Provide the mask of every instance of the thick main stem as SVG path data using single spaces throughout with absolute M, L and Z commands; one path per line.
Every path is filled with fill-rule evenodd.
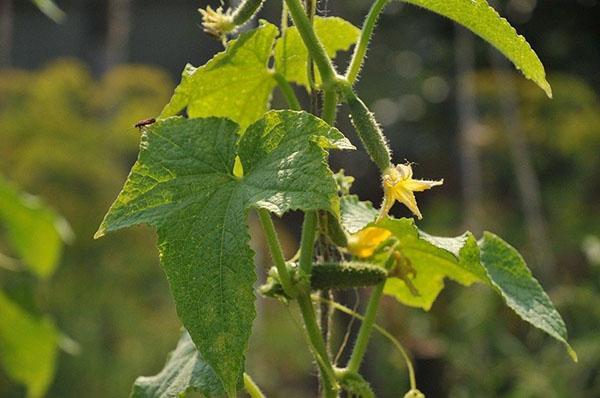
M 359 331 L 352 354 L 347 366 L 347 370 L 351 372 L 358 372 L 362 361 L 366 352 L 379 304 L 382 295 L 385 282 L 382 282 L 374 288 L 368 303 L 364 318 Z
M 337 396 L 337 384 L 331 362 L 328 355 L 326 345 L 321 334 L 312 302 L 310 296 L 310 276 L 312 268 L 313 256 L 313 249 L 315 240 L 317 223 L 317 211 L 306 211 L 302 231 L 299 266 L 301 275 L 305 278 L 306 286 L 301 287 L 302 290 L 297 298 L 311 347 L 316 358 L 323 378 L 323 393 L 325 397 L 332 398 Z
M 313 259 L 313 248 L 316 236 L 317 218 L 317 211 L 312 210 L 305 213 L 302 229 L 301 245 L 300 250 L 299 269 L 304 276 L 310 277 Z
M 404 360 L 408 370 L 411 389 L 417 389 L 415 373 L 410 357 L 404 348 L 396 338 L 384 328 L 375 323 L 373 325 L 373 329 L 376 330 L 389 340 L 401 354 Z M 359 314 L 355 311 L 339 303 L 332 300 L 326 299 L 313 295 L 313 299 L 321 302 L 325 302 L 331 306 L 332 308 L 345 313 L 361 321 L 364 321 L 365 317 Z
M 299 0 L 285 0 L 293 20 L 303 41 L 309 52 L 319 71 L 326 88 L 335 83 L 336 73 L 330 60 L 323 46 L 316 35 L 309 19 L 305 12 L 304 8 Z
M 337 111 L 337 95 L 335 90 L 325 90 L 324 93 L 323 105 L 321 115 L 321 117 L 324 121 L 333 126 L 335 122 Z

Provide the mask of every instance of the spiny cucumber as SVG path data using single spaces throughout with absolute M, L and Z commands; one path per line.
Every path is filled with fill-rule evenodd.
M 327 263 L 315 264 L 312 269 L 311 276 L 311 289 L 315 290 L 336 289 L 343 289 L 375 285 L 385 280 L 387 276 L 387 271 L 382 267 L 368 263 L 362 262 L 343 262 L 339 263 Z
M 372 114 L 362 100 L 350 89 L 345 91 L 345 95 L 350 111 L 351 119 L 357 134 L 370 157 L 382 172 L 389 168 L 391 164 L 391 159 L 390 150 L 385 138 L 380 127 Z
M 387 277 L 387 272 L 383 267 L 365 262 L 330 262 L 328 263 L 318 263 L 313 265 L 311 273 L 311 290 L 344 289 L 359 287 L 372 286 L 384 281 Z M 272 268 L 269 272 L 269 276 L 266 283 L 259 288 L 260 293 L 265 296 L 282 299 L 286 301 L 289 299 L 285 294 L 276 269 Z M 290 266 L 290 272 L 293 280 L 298 279 L 298 268 L 295 266 Z

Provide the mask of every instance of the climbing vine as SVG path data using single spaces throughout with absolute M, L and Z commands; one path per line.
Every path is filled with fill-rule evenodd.
M 249 212 L 257 212 L 274 266 L 259 293 L 288 305 L 297 305 L 302 315 L 307 342 L 318 369 L 322 397 L 336 397 L 343 391 L 352 396 L 373 397 L 375 393 L 359 371 L 374 329 L 393 342 L 407 361 L 411 388 L 406 397 L 421 397 L 407 353 L 390 333 L 374 323 L 381 296 L 390 295 L 404 305 L 429 309 L 444 286 L 445 278 L 466 286 L 478 283 L 492 288 L 523 319 L 563 343 L 574 360 L 564 322 L 518 252 L 491 231 L 478 238 L 468 231 L 457 237 L 435 237 L 419 229 L 413 218 L 394 218 L 387 213 L 397 202 L 406 206 L 418 220 L 423 217 L 414 195 L 443 184 L 443 178 L 429 180 L 417 178 L 418 168 L 409 163 L 396 163 L 404 154 L 391 152 L 383 131 L 355 87 L 379 16 L 390 0 L 375 0 L 360 29 L 338 17 L 317 16 L 315 1 L 285 0 L 279 25 L 260 19 L 257 27 L 237 33 L 261 8 L 263 0 L 246 0 L 233 9 L 200 9 L 205 32 L 221 40 L 225 49 L 199 68 L 187 64 L 172 98 L 157 118 L 138 124 L 142 132 L 139 156 L 122 190 L 104 218 L 95 237 L 133 225 L 148 224 L 157 228 L 160 257 L 185 331 L 163 370 L 155 376 L 137 378 L 132 397 L 168 397 L 197 391 L 206 396 L 235 396 L 243 389 L 254 398 L 264 395 L 244 369 L 245 356 L 255 314 L 256 274 L 247 221 Z M 404 0 L 458 22 L 497 48 L 529 79 L 552 96 L 542 64 L 527 42 L 484 0 Z M 383 199 L 380 209 L 350 193 L 353 178 L 330 169 L 328 151 L 357 149 L 335 126 L 339 105 L 345 102 L 360 144 L 380 171 Z M 362 321 L 349 361 L 342 365 L 330 356 L 315 310 L 315 304 L 348 313 Z M 304 213 L 299 254 L 288 260 L 284 255 L 271 216 L 298 209 Z M 370 296 L 363 315 L 329 299 L 318 291 L 370 287 Z M 336 52 L 354 48 L 346 73 L 341 73 L 335 62 Z M 275 89 L 286 98 L 289 109 L 272 110 L 270 100 Z M 305 110 L 295 94 L 304 89 L 312 101 Z M 333 250 L 316 253 L 315 242 L 324 242 Z

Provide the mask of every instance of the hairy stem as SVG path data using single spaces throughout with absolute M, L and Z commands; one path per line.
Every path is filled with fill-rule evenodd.
M 300 295 L 297 300 L 302 314 L 305 327 L 311 348 L 319 366 L 324 382 L 324 393 L 325 397 L 336 397 L 338 388 L 333 367 L 328 356 L 327 350 L 319 328 L 311 298 L 309 293 L 305 293 Z
M 412 391 L 413 390 L 417 389 L 416 380 L 413 364 L 407 352 L 401 344 L 392 334 L 382 327 L 375 323 L 373 325 L 373 329 L 377 331 L 391 342 L 394 346 L 401 354 L 406 364 L 409 375 L 409 380 Z M 355 311 L 335 301 L 323 298 L 317 295 L 312 295 L 313 300 L 328 303 L 333 308 L 339 311 L 347 314 L 364 322 L 365 317 L 359 314 Z
M 262 227 L 266 237 L 272 259 L 277 269 L 281 282 L 283 288 L 286 294 L 291 297 L 295 297 L 297 294 L 297 290 L 291 279 L 289 271 L 285 263 L 285 259 L 270 213 L 264 209 L 259 209 L 257 210 Z
M 347 368 L 351 372 L 358 372 L 366 351 L 374 323 L 380 300 L 382 295 L 385 281 L 374 287 L 369 300 L 363 322 L 362 322 Z
M 256 14 L 264 2 L 264 0 L 246 0 L 232 13 L 232 20 L 235 25 L 238 26 L 242 25 L 249 20 L 252 16 Z
M 292 87 L 282 74 L 278 72 L 274 72 L 273 76 L 278 85 L 279 88 L 283 94 L 290 109 L 295 110 L 301 110 L 301 106 L 299 101 Z
M 300 251 L 299 268 L 303 276 L 310 278 L 313 260 L 313 248 L 316 236 L 317 218 L 317 211 L 312 210 L 305 213 L 302 229 L 302 233 Z M 308 285 L 311 283 L 308 280 Z
M 299 269 L 303 279 L 302 284 L 301 291 L 297 298 L 298 303 L 300 308 L 311 348 L 319 366 L 323 383 L 323 393 L 325 397 L 337 397 L 337 384 L 335 377 L 334 370 L 328 355 L 327 349 L 320 330 L 310 296 L 310 276 L 312 268 L 313 256 L 313 249 L 316 235 L 317 223 L 317 211 L 306 211 L 303 224 L 300 251 Z
M 333 126 L 335 122 L 337 110 L 337 95 L 335 91 L 329 89 L 324 91 L 323 106 L 321 114 L 321 117 L 324 121 Z
M 352 84 L 355 82 L 363 65 L 369 42 L 371 38 L 377 21 L 383 9 L 388 3 L 391 0 L 376 0 L 372 5 L 370 10 L 364 21 L 359 39 L 355 47 L 351 61 L 351 62 L 346 73 L 346 79 Z
M 265 396 L 262 392 L 258 386 L 254 381 L 249 374 L 245 373 L 244 372 L 243 377 L 244 387 L 246 391 L 251 398 L 265 398 Z
M 293 20 L 304 43 L 307 48 L 310 55 L 318 68 L 325 87 L 335 84 L 335 80 L 337 74 L 324 48 L 315 33 L 311 22 L 305 12 L 304 8 L 299 0 L 285 0 Z

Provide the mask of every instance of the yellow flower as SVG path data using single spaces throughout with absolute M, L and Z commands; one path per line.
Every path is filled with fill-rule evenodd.
M 350 236 L 348 242 L 348 249 L 355 257 L 366 258 L 372 256 L 375 250 L 380 244 L 391 236 L 391 232 L 385 229 L 377 227 L 367 227 L 357 233 Z
M 420 219 L 422 219 L 422 215 L 418 208 L 414 194 L 414 192 L 420 192 L 442 184 L 443 180 L 434 181 L 430 180 L 416 180 L 412 178 L 413 174 L 412 168 L 410 164 L 400 164 L 395 167 L 388 168 L 384 173 L 382 178 L 382 182 L 384 193 L 384 199 L 378 221 L 387 215 L 393 204 L 397 201 L 405 205 Z
M 205 32 L 216 37 L 222 37 L 226 34 L 234 30 L 235 26 L 229 9 L 224 13 L 222 7 L 218 7 L 215 11 L 208 5 L 205 10 L 203 9 L 197 10 L 201 13 L 203 20 L 202 24 Z

